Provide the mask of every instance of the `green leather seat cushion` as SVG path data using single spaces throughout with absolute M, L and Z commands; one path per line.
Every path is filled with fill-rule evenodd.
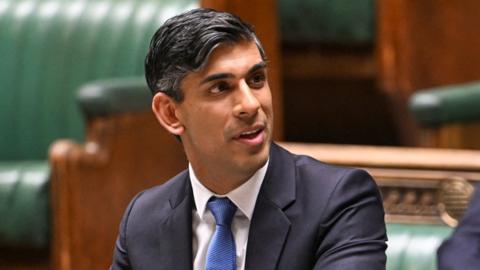
M 399 224 L 391 223 L 387 225 L 388 244 L 387 253 L 387 270 L 437 270 L 436 252 L 443 240 L 449 236 L 452 231 L 451 227 L 440 225 L 425 225 Z
M 46 161 L 24 161 L 20 162 L 0 162 L 0 247 L 26 248 L 41 249 L 48 247 L 49 239 L 50 218 L 49 205 L 49 180 L 50 172 L 49 167 Z

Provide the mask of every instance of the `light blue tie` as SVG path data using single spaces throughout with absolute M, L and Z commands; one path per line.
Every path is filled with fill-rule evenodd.
M 214 216 L 216 221 L 216 227 L 215 232 L 210 242 L 207 253 L 206 262 L 206 270 L 236 270 L 236 251 L 234 238 L 231 229 L 231 225 L 233 217 L 237 208 L 228 198 L 220 198 L 212 197 L 207 204 L 207 206 Z

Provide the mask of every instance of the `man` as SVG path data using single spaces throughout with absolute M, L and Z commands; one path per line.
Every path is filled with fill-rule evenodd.
M 477 183 L 475 193 L 464 216 L 450 238 L 443 242 L 438 251 L 438 270 L 470 270 L 479 269 L 480 265 L 480 189 Z
M 154 34 L 146 61 L 146 75 L 149 86 L 154 94 L 152 108 L 160 124 L 168 131 L 180 139 L 189 162 L 189 168 L 162 185 L 147 190 L 137 195 L 129 205 L 122 221 L 114 255 L 112 269 L 232 269 L 292 270 L 313 269 L 385 269 L 386 238 L 383 209 L 379 192 L 372 178 L 364 171 L 330 166 L 305 156 L 294 155 L 271 142 L 273 117 L 271 95 L 267 79 L 267 62 L 263 47 L 250 26 L 231 14 L 205 9 L 196 9 L 171 18 Z

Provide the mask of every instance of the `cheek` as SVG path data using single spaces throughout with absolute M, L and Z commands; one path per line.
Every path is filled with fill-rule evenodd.
M 222 107 L 217 104 L 212 104 L 209 106 L 204 106 L 198 109 L 192 119 L 194 118 L 196 123 L 195 123 L 200 129 L 204 130 L 205 133 L 212 134 L 223 132 L 224 127 L 228 122 L 229 116 L 231 113 L 230 111 Z
M 266 113 L 270 113 L 271 114 L 273 106 L 272 103 L 272 98 L 270 90 L 266 91 L 263 91 L 261 95 L 258 98 L 262 107 L 265 111 Z

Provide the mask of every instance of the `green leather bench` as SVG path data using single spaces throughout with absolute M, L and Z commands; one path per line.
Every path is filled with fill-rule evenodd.
M 84 117 L 79 111 L 75 97 L 76 90 L 82 85 L 93 80 L 105 78 L 117 78 L 143 74 L 143 60 L 150 38 L 159 25 L 170 16 L 198 5 L 194 0 L 131 0 L 89 1 L 75 0 L 69 1 L 53 0 L 20 1 L 8 0 L 0 3 L 0 158 L 0 248 L 48 249 L 50 236 L 49 179 L 50 169 L 47 160 L 49 144 L 60 138 L 70 138 L 82 142 L 85 131 Z

